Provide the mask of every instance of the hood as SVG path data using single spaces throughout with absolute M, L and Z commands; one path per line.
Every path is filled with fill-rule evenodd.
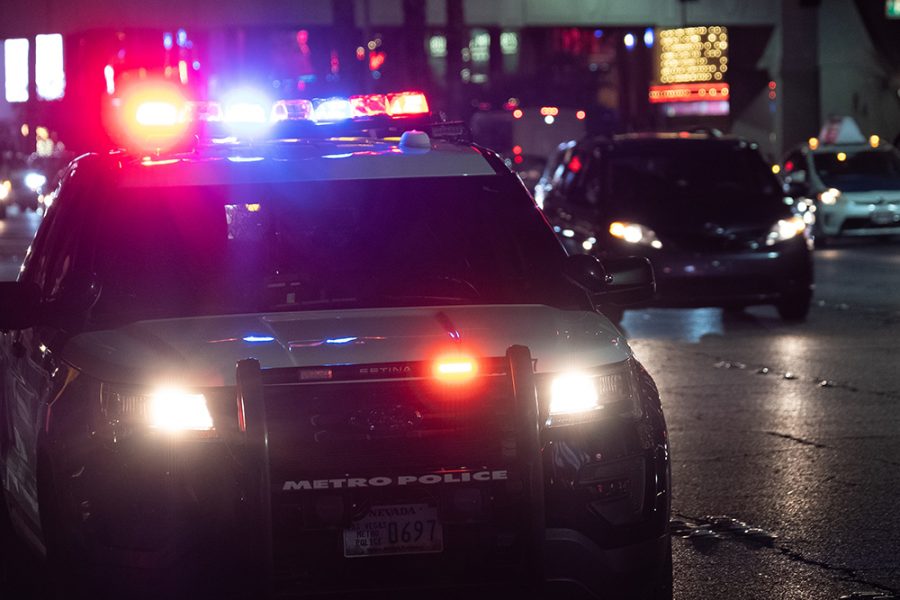
M 624 361 L 632 352 L 618 330 L 602 315 L 587 311 L 567 311 L 539 305 L 460 306 L 341 310 L 200 317 L 135 322 L 114 330 L 87 332 L 72 338 L 63 351 L 63 359 L 77 369 L 103 381 L 149 385 L 171 382 L 193 386 L 234 385 L 236 361 L 246 358 L 257 358 L 263 368 L 418 361 L 461 347 L 477 356 L 503 356 L 509 346 L 519 344 L 529 346 L 538 372 L 550 372 L 570 368 L 587 368 Z

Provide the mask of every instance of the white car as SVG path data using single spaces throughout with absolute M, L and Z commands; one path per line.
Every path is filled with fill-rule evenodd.
M 815 236 L 817 245 L 822 246 L 831 238 L 844 237 L 900 235 L 900 152 L 890 144 L 882 141 L 876 135 L 865 140 L 853 122 L 841 118 L 830 127 L 824 128 L 822 138 L 813 138 L 787 155 L 782 166 L 783 175 L 793 193 L 806 196 L 815 202 Z
M 48 558 L 62 587 L 98 596 L 203 597 L 245 589 L 248 596 L 474 588 L 539 590 L 545 585 L 625 594 L 671 594 L 670 463 L 666 428 L 656 387 L 617 328 L 594 309 L 598 303 L 644 300 L 654 287 L 646 259 L 621 259 L 604 264 L 586 256 L 567 256 L 520 180 L 491 151 L 448 138 L 422 114 L 371 108 L 384 100 L 372 97 L 365 115 L 333 122 L 288 119 L 251 143 L 228 139 L 153 153 L 130 151 L 83 155 L 69 167 L 15 282 L 0 284 L 0 467 L 3 491 L 15 530 Z M 159 100 L 141 116 L 155 126 L 181 109 L 161 109 Z

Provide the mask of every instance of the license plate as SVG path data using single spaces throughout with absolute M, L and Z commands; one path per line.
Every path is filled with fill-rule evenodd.
M 388 555 L 422 553 L 435 553 L 443 551 L 443 539 L 441 523 L 437 520 L 437 508 L 426 504 L 405 504 L 376 506 L 371 507 L 366 515 L 343 532 L 344 556 L 349 558 Z
M 894 223 L 897 220 L 894 212 L 887 210 L 881 210 L 872 212 L 870 218 L 873 223 L 879 225 L 885 225 Z

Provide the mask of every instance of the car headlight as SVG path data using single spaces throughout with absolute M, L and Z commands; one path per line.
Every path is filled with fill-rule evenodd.
M 548 396 L 547 407 L 547 426 L 567 425 L 588 422 L 613 416 L 639 417 L 642 413 L 639 400 L 632 382 L 633 377 L 629 364 L 625 363 L 612 372 L 598 373 L 579 371 L 565 372 L 554 375 L 550 380 L 545 392 Z
M 0 201 L 5 201 L 9 196 L 11 192 L 11 183 L 9 180 L 5 180 L 0 183 Z
M 640 224 L 627 222 L 615 221 L 610 224 L 609 228 L 609 232 L 612 236 L 629 243 L 638 244 L 652 247 L 658 249 L 662 247 L 662 243 L 658 239 L 654 231 Z
M 770 230 L 765 240 L 766 245 L 771 245 L 791 239 L 803 233 L 806 228 L 806 224 L 801 216 L 796 215 L 786 219 L 780 219 Z
M 24 183 L 30 190 L 36 193 L 40 191 L 42 187 L 46 184 L 47 180 L 46 176 L 37 172 L 29 172 L 24 177 Z
M 835 188 L 830 188 L 818 194 L 818 199 L 825 205 L 835 205 L 841 196 L 841 191 Z
M 116 428 L 141 429 L 172 433 L 187 432 L 201 432 L 207 435 L 214 432 L 214 423 L 208 407 L 206 398 L 203 394 L 172 387 L 163 387 L 151 390 L 127 389 L 104 385 L 101 392 L 101 411 L 109 424 Z

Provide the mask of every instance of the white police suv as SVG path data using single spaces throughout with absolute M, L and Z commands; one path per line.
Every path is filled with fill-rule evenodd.
M 492 152 L 463 141 L 454 126 L 430 121 L 425 96 L 410 93 L 278 102 L 262 131 L 249 126 L 264 109 L 225 110 L 209 105 L 183 105 L 147 88 L 119 114 L 129 135 L 130 150 L 81 156 L 68 168 L 16 281 L 0 284 L 0 469 L 3 495 L 16 531 L 46 555 L 63 588 L 95 596 L 205 597 L 399 593 L 469 589 L 602 594 L 671 593 L 669 447 L 657 389 L 618 330 L 594 308 L 596 303 L 640 301 L 653 291 L 648 261 L 625 258 L 603 264 L 586 256 L 567 256 L 519 179 Z

